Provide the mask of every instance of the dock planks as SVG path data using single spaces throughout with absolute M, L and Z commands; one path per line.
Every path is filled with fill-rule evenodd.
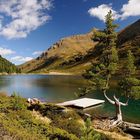
M 104 100 L 95 99 L 89 98 L 82 98 L 80 99 L 79 99 L 68 101 L 61 103 L 60 103 L 56 105 L 67 106 L 73 106 L 79 108 L 83 108 L 84 109 L 89 107 L 96 106 L 105 102 Z

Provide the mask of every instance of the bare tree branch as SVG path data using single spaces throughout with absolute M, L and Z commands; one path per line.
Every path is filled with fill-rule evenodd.
M 108 97 L 107 96 L 105 91 L 104 90 L 104 95 L 107 100 L 112 104 L 115 104 L 115 102 Z
M 115 93 L 113 97 L 116 102 L 120 103 L 120 101 L 116 98 Z
M 119 102 L 121 103 L 121 105 L 126 106 L 128 105 L 129 99 L 129 97 L 126 102 L 126 103 Z

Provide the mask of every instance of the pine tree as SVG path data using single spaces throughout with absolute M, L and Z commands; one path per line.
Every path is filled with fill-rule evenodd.
M 112 100 L 107 96 L 107 92 L 110 87 L 111 77 L 117 72 L 118 68 L 118 64 L 119 60 L 118 57 L 118 53 L 116 47 L 117 34 L 116 34 L 115 30 L 117 26 L 116 24 L 113 24 L 112 12 L 110 10 L 106 16 L 106 23 L 105 21 L 106 26 L 105 30 L 99 33 L 97 31 L 95 34 L 95 40 L 98 40 L 99 42 L 98 46 L 103 48 L 102 54 L 100 56 L 98 64 L 95 66 L 93 66 L 93 68 L 90 72 L 89 70 L 88 78 L 89 78 L 91 82 L 93 87 L 97 89 L 97 88 L 101 90 L 103 92 L 104 96 L 107 100 L 109 102 L 115 106 L 116 110 L 116 116 L 114 121 L 113 122 L 112 126 L 114 126 L 121 123 L 122 121 L 122 117 L 121 106 L 127 106 L 128 104 L 128 100 L 124 103 L 120 102 L 119 99 L 115 95 L 113 96 L 114 100 Z M 134 57 L 131 52 L 131 51 L 128 52 L 127 61 L 125 65 L 125 75 L 121 78 L 123 78 L 119 84 L 121 88 L 124 92 L 122 93 L 126 96 L 129 97 L 129 96 L 137 98 L 140 97 L 140 84 L 139 80 L 134 77 L 135 71 L 134 61 Z
M 129 50 L 127 54 L 127 59 L 123 69 L 124 69 L 124 73 L 123 71 L 124 74 L 122 78 L 122 79 L 119 84 L 121 88 L 123 91 L 123 95 L 127 96 L 128 97 L 134 98 L 135 99 L 139 99 L 140 97 L 140 80 L 136 78 L 136 68 L 134 62 L 135 59 L 131 51 Z

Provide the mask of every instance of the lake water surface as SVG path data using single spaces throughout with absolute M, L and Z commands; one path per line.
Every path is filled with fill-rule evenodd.
M 40 99 L 45 100 L 48 102 L 58 102 L 70 100 L 76 98 L 75 93 L 80 91 L 79 90 L 79 89 L 88 85 L 88 82 L 81 77 L 75 76 L 70 76 L 50 75 L 15 75 L 11 76 L 0 76 L 0 92 L 5 92 L 9 95 L 11 95 L 14 91 L 16 92 L 23 97 L 27 98 L 31 98 L 35 97 Z M 134 122 L 136 123 L 140 123 L 140 100 L 130 100 L 128 106 L 122 108 L 124 120 Z M 92 115 L 101 116 L 112 116 L 115 114 L 114 109 L 114 107 L 107 102 L 104 103 L 104 104 L 88 111 L 86 111 L 92 114 Z M 104 99 L 104 97 L 101 92 L 97 91 L 94 91 L 94 92 L 86 96 L 89 97 L 99 99 Z M 110 96 L 116 92 L 114 89 L 110 91 Z M 122 97 L 121 96 L 121 101 L 125 101 L 126 100 Z

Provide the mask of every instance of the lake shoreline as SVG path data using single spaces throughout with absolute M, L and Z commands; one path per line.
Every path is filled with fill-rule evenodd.
M 82 76 L 68 75 L 52 75 L 44 74 L 46 75 L 40 74 L 25 74 L 21 73 L 23 74 L 4 76 L 0 76 L 0 78 L 1 86 L 0 91 L 5 92 L 9 95 L 14 92 L 18 93 L 21 96 L 25 98 L 36 98 L 47 101 L 48 102 L 62 102 L 72 100 L 76 98 L 75 93 L 79 93 L 80 92 L 79 88 L 87 87 L 89 83 Z M 140 118 L 139 110 L 140 112 L 140 107 L 139 100 L 131 100 L 130 99 L 129 104 L 126 108 L 122 108 L 123 113 L 127 115 L 124 115 L 124 120 L 131 122 L 140 123 L 139 116 Z M 103 113 L 105 117 L 106 116 L 113 116 L 115 112 L 114 113 L 114 109 L 107 101 L 104 105 L 97 108 L 94 108 L 88 111 L 87 109 L 87 112 L 94 115 L 95 111 L 98 114 Z M 98 99 L 104 99 L 102 92 L 98 91 L 92 91 L 94 92 L 89 93 L 86 97 Z M 114 95 L 113 94 L 118 89 L 111 88 L 111 91 L 109 91 L 110 97 Z M 127 100 L 123 97 L 119 97 L 122 102 L 124 102 Z M 115 83 L 113 80 L 112 82 L 111 82 L 114 87 Z M 119 92 L 118 92 L 119 95 L 121 93 Z
M 17 73 L 11 74 L 6 73 L 8 74 L 0 74 L 0 76 L 11 76 L 24 75 L 56 75 L 69 76 L 81 76 L 81 74 L 70 73 L 56 72 L 51 72 L 47 73 L 21 73 L 15 74 Z
M 76 75 L 78 74 L 71 73 L 59 72 L 52 72 L 54 71 L 48 73 L 46 74 L 53 75 Z

